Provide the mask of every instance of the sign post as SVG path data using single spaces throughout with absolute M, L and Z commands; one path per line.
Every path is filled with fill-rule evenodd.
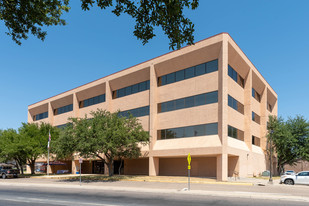
M 79 158 L 80 168 L 80 173 L 79 171 L 80 175 L 80 187 L 81 185 L 81 164 L 83 163 L 83 159 L 81 158 Z
M 191 159 L 190 152 L 187 157 L 188 165 L 188 191 L 190 191 L 190 176 L 191 164 L 190 166 L 191 162 Z

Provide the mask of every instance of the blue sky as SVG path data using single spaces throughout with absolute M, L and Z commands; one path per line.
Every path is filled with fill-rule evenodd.
M 27 120 L 27 106 L 31 104 L 134 65 L 163 54 L 169 52 L 169 41 L 159 28 L 155 30 L 158 35 L 145 46 L 133 36 L 135 21 L 126 15 L 117 17 L 108 10 L 102 11 L 96 7 L 86 12 L 81 10 L 79 1 L 71 0 L 71 11 L 63 16 L 69 25 L 46 28 L 48 34 L 44 42 L 32 37 L 22 42 L 22 46 L 17 45 L 4 33 L 5 29 L 3 22 L 0 22 L 0 95 L 0 129 L 17 128 Z M 212 1 L 200 0 L 200 5 L 196 11 L 186 11 L 187 16 L 195 23 L 195 42 L 222 32 L 228 32 L 277 93 L 279 99 L 278 110 L 280 115 L 285 118 L 299 114 L 309 118 L 308 102 L 309 76 L 308 62 L 309 58 L 309 1 L 305 0 L 292 1 L 272 0 L 249 1 L 245 0 L 222 0 Z

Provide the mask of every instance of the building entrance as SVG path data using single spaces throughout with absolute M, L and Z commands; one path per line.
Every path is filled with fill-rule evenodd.
M 92 173 L 95 174 L 104 174 L 104 162 L 102 161 L 93 161 L 92 168 Z

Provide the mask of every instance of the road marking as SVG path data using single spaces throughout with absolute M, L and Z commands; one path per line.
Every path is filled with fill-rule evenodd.
M 112 204 L 91 203 L 86 202 L 68 201 L 64 201 L 52 199 L 48 199 L 32 198 L 22 197 L 18 197 L 14 199 L 3 197 L 0 196 L 1 197 L 0 199 L 6 201 L 16 202 L 29 203 L 39 203 L 43 204 L 60 205 L 81 205 L 100 206 L 123 206 L 119 204 L 118 205 Z

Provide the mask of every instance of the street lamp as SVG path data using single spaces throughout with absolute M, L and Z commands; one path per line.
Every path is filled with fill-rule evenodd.
M 269 143 L 270 153 L 270 173 L 269 184 L 273 184 L 272 173 L 272 138 L 273 130 L 270 130 L 270 139 Z

